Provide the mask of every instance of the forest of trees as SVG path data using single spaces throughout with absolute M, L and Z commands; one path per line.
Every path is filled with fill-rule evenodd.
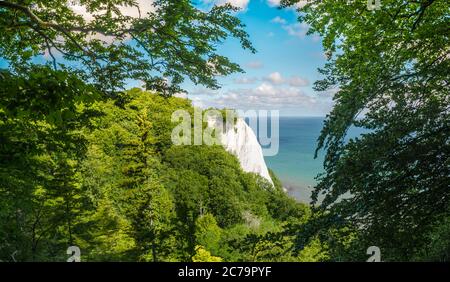
M 311 205 L 300 204 L 286 195 L 273 172 L 274 187 L 258 176 L 243 171 L 237 159 L 221 146 L 174 146 L 170 139 L 172 130 L 171 113 L 180 109 L 195 111 L 189 100 L 171 96 L 184 91 L 181 86 L 186 79 L 213 89 L 219 88 L 216 77 L 242 71 L 239 66 L 217 52 L 217 46 L 230 37 L 238 38 L 244 50 L 255 52 L 243 25 L 234 13 L 236 9 L 229 5 L 216 6 L 206 13 L 187 0 L 158 0 L 153 2 L 154 13 L 140 13 L 137 18 L 122 14 L 121 7 L 137 7 L 134 0 L 82 0 L 90 19 L 74 13 L 65 0 L 0 0 L 0 58 L 6 67 L 0 70 L 0 261 L 66 261 L 68 246 L 79 246 L 83 261 L 363 261 L 367 259 L 366 249 L 370 246 L 380 246 L 385 261 L 448 261 L 450 257 L 449 65 L 450 6 L 446 0 L 383 1 L 383 10 L 368 11 L 365 1 L 352 1 L 346 5 L 334 0 L 311 2 L 300 9 L 299 20 L 311 25 L 310 33 L 320 33 L 328 60 L 320 72 L 323 78 L 314 84 L 317 91 L 335 90 L 333 111 L 327 116 L 317 147 L 326 151 L 325 172 L 319 176 Z M 347 130 L 354 125 L 370 132 L 344 143 Z M 145 89 L 124 89 L 130 80 L 142 80 Z M 298 0 L 284 0 L 282 6 L 294 5 Z
M 2 102 L 2 115 L 1 217 L 0 221 L 1 239 L 0 258 L 7 261 L 15 251 L 15 259 L 26 261 L 63 261 L 68 258 L 64 250 L 73 245 L 81 248 L 83 261 L 213 261 L 217 259 L 227 261 L 288 260 L 314 259 L 314 254 L 290 254 L 289 245 L 282 244 L 276 250 L 259 236 L 281 231 L 287 223 L 301 223 L 310 216 L 310 209 L 288 197 L 278 182 L 275 188 L 264 179 L 242 171 L 238 160 L 221 146 L 172 146 L 171 133 L 174 126 L 171 122 L 171 114 L 178 109 L 194 110 L 187 99 L 167 98 L 137 89 L 124 92 L 119 99 L 106 99 L 102 101 L 85 99 L 65 86 L 52 85 L 28 98 L 36 79 L 46 81 L 63 74 L 46 69 L 39 77 L 16 78 L 6 77 L 10 85 L 1 96 L 12 98 Z M 42 99 L 52 102 L 54 106 L 64 104 L 64 111 L 48 109 L 40 115 L 26 108 Z M 82 82 L 73 77 L 65 76 L 70 85 Z

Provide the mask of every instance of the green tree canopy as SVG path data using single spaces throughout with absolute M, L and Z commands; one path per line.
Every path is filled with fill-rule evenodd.
M 326 119 L 319 141 L 318 149 L 326 148 L 325 171 L 313 195 L 316 203 L 319 195 L 326 195 L 320 207 L 328 211 L 328 215 L 354 224 L 360 231 L 366 248 L 371 244 L 380 246 L 386 260 L 409 260 L 419 248 L 425 248 L 430 242 L 429 236 L 434 224 L 449 216 L 450 190 L 448 186 L 450 173 L 449 106 L 449 47 L 450 4 L 444 0 L 430 0 L 408 1 L 383 0 L 381 10 L 368 10 L 365 1 L 344 1 L 325 0 L 310 2 L 300 10 L 299 20 L 310 25 L 310 33 L 321 34 L 328 61 L 320 71 L 324 78 L 315 83 L 316 91 L 334 91 L 335 106 Z M 352 126 L 366 128 L 368 132 L 348 142 L 344 139 L 348 130 Z M 290 5 L 299 1 L 285 0 L 283 5 Z
M 254 50 L 244 29 L 244 25 L 232 13 L 237 9 L 229 5 L 214 6 L 210 11 L 202 11 L 188 0 L 169 1 L 165 0 L 147 1 L 146 7 L 140 7 L 135 0 L 87 0 L 73 1 L 57 0 L 53 1 L 39 0 L 12 1 L 0 1 L 0 58 L 6 59 L 12 68 L 18 72 L 36 62 L 36 57 L 43 56 L 50 59 L 54 68 L 65 68 L 78 73 L 87 81 L 91 81 L 99 88 L 106 91 L 122 89 L 128 79 L 144 81 L 147 89 L 152 89 L 168 95 L 181 91 L 179 86 L 187 77 L 197 84 L 202 84 L 211 88 L 219 88 L 215 76 L 241 71 L 239 66 L 217 52 L 217 46 L 230 36 L 237 38 L 245 49 Z M 135 16 L 124 11 L 135 10 Z

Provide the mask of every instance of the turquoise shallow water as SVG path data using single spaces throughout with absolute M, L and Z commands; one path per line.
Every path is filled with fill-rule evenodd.
M 288 189 L 288 193 L 300 201 L 309 203 L 312 189 L 316 183 L 315 177 L 323 171 L 323 166 L 324 152 L 319 152 L 318 157 L 314 160 L 314 153 L 317 146 L 317 140 L 323 125 L 324 117 L 280 117 L 279 128 L 280 143 L 278 155 L 265 158 L 266 163 L 269 168 L 273 170 L 283 183 L 284 187 Z M 351 128 L 346 139 L 360 135 L 364 131 L 359 128 Z
M 311 189 L 316 183 L 315 178 L 317 174 L 323 171 L 323 153 L 320 153 L 316 159 L 313 158 L 317 143 L 317 139 L 321 131 L 324 119 L 321 117 L 280 117 L 279 130 L 280 141 L 279 151 L 276 156 L 264 157 L 268 167 L 273 170 L 283 183 L 284 187 L 287 188 L 289 193 L 301 202 L 310 202 L 310 197 Z

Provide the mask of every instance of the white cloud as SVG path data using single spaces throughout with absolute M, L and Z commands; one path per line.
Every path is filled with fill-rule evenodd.
M 260 69 L 264 67 L 264 64 L 260 61 L 251 61 L 246 64 L 246 67 L 253 69 Z
M 205 102 L 199 97 L 191 97 L 190 100 L 191 100 L 193 105 L 196 107 L 202 108 L 206 108 L 210 106 L 206 106 Z
M 265 77 L 264 80 L 276 85 L 287 84 L 293 87 L 300 87 L 307 86 L 309 85 L 309 81 L 305 78 L 303 78 L 299 76 L 292 76 L 288 78 L 284 78 L 279 72 L 274 72 Z
M 299 76 L 293 76 L 287 80 L 290 86 L 298 87 L 307 86 L 309 85 L 309 81 L 306 79 Z
M 250 1 L 251 0 L 203 0 L 202 2 L 207 5 L 223 5 L 228 3 L 235 7 L 239 8 L 244 11 L 246 10 Z
M 336 93 L 340 91 L 340 89 L 338 88 L 333 88 L 325 91 L 319 92 L 318 91 L 318 96 L 324 98 L 333 98 Z
M 312 40 L 315 42 L 319 42 L 321 39 L 320 35 L 316 33 L 312 34 Z
M 155 11 L 155 7 L 153 5 L 154 0 L 136 0 L 137 5 L 139 9 L 136 7 L 132 7 L 120 6 L 120 10 L 124 15 L 137 18 L 140 16 L 142 17 L 146 17 L 149 13 L 151 13 Z
M 241 76 L 243 77 L 236 78 L 232 81 L 236 84 L 251 84 L 255 83 L 258 79 L 254 77 L 249 77 Z
M 136 0 L 136 6 L 123 6 L 119 5 L 118 8 L 122 14 L 122 15 L 135 18 L 146 17 L 147 15 L 156 11 L 155 7 L 153 6 L 154 0 Z M 74 13 L 83 17 L 85 21 L 89 23 L 94 20 L 96 15 L 100 15 L 105 13 L 107 11 L 104 11 L 93 13 L 88 12 L 86 5 L 82 5 L 79 1 L 71 1 L 67 3 Z M 97 39 L 102 40 L 105 44 L 110 44 L 117 40 L 112 36 L 107 36 L 97 33 L 95 33 L 88 36 L 88 40 L 93 39 Z M 131 24 L 125 21 L 124 26 L 128 26 Z M 126 35 L 125 40 L 131 39 L 130 37 Z M 117 17 L 117 15 L 113 13 L 112 17 Z
M 309 25 L 305 23 L 294 23 L 296 24 L 284 25 L 283 27 L 288 33 L 289 35 L 301 38 L 304 38 L 309 29 Z
M 301 77 L 302 76 L 295 75 L 288 77 L 283 77 L 282 73 L 277 72 L 273 72 L 266 76 L 261 78 L 243 76 L 233 79 L 234 84 L 253 84 L 259 81 L 263 81 L 267 84 L 276 85 L 274 86 L 281 85 L 288 85 L 292 87 L 302 87 L 307 86 L 310 84 L 308 79 Z M 198 88 L 193 91 L 199 92 Z M 206 90 L 201 92 L 207 92 Z M 211 94 L 210 92 L 206 94 Z
M 283 24 L 283 25 L 287 23 L 287 21 L 285 19 L 278 16 L 274 18 L 270 21 L 273 23 Z
M 269 81 L 274 84 L 282 84 L 284 83 L 284 79 L 279 72 L 275 72 L 270 74 L 263 80 Z
M 187 98 L 187 94 L 185 93 L 179 92 L 181 93 L 176 93 L 173 95 L 174 97 L 186 99 Z
M 300 38 L 304 38 L 306 35 L 310 27 L 308 24 L 304 23 L 300 23 L 288 24 L 286 20 L 285 19 L 278 16 L 271 20 L 272 23 L 280 24 L 283 29 L 287 31 L 290 36 L 294 36 Z M 317 34 L 313 34 L 312 36 L 312 40 L 316 42 L 320 40 L 320 36 Z
M 220 91 L 212 89 L 202 86 L 194 88 L 191 92 L 190 90 L 189 94 L 201 96 L 201 95 L 210 96 L 218 95 Z
M 277 7 L 279 6 L 281 1 L 279 0 L 269 0 L 267 1 L 269 5 L 269 6 L 273 7 Z
M 155 7 L 153 6 L 154 0 L 135 0 L 138 7 L 134 6 L 118 6 L 119 10 L 123 15 L 131 17 L 138 18 L 139 16 L 144 17 L 149 13 L 155 12 Z M 72 10 L 77 14 L 82 16 L 88 22 L 94 20 L 94 14 L 88 12 L 85 5 L 80 4 L 79 1 L 72 3 L 74 1 L 70 1 L 69 4 Z
M 221 0 L 224 2 L 229 3 L 234 6 L 240 8 L 244 10 L 248 8 L 247 7 L 249 3 L 250 0 Z
M 327 97 L 315 97 L 309 95 L 297 87 L 282 87 L 274 85 L 268 82 L 264 82 L 254 88 L 244 89 L 233 89 L 228 91 L 222 95 L 214 97 L 213 99 L 204 99 L 203 102 L 207 107 L 230 108 L 245 110 L 254 109 L 254 110 L 263 109 L 276 109 L 301 115 L 319 115 L 327 113 L 331 109 L 333 101 Z
M 293 8 L 301 8 L 305 6 L 308 2 L 312 2 L 312 0 L 302 0 L 293 5 Z M 280 5 L 281 0 L 267 0 L 268 5 L 272 7 L 279 7 Z

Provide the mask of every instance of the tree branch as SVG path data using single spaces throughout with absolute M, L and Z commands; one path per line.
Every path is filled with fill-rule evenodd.
M 420 22 L 427 8 L 433 4 L 434 0 L 428 0 L 427 2 L 422 4 L 421 7 L 418 12 L 419 12 L 419 16 L 418 17 L 413 24 L 411 31 L 414 31 Z

